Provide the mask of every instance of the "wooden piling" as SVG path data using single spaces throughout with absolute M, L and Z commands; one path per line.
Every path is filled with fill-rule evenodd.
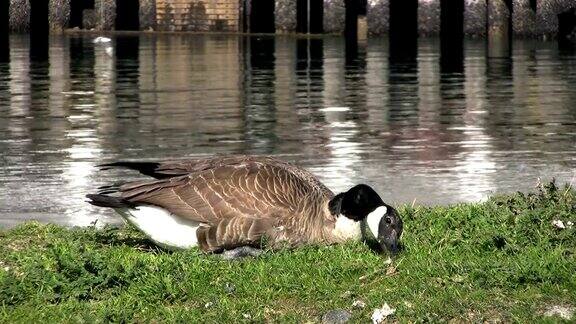
M 513 0 L 487 0 L 487 52 L 488 57 L 494 58 L 503 57 L 510 57 L 512 49 L 512 16 Z
M 49 40 L 49 5 L 48 1 L 42 0 L 30 0 L 30 10 L 29 17 L 30 23 L 29 27 L 30 39 L 30 57 L 31 61 L 37 61 L 44 62 L 48 58 Z
M 390 7 L 389 12 L 390 18 L 389 36 L 390 46 L 390 55 L 393 60 L 400 59 L 412 60 L 416 56 L 417 50 L 418 24 L 418 0 L 390 0 Z
M 440 0 L 440 27 L 441 49 L 440 66 L 442 72 L 463 72 L 463 52 L 464 30 L 464 0 Z
M 0 62 L 5 62 L 9 61 L 9 1 L 0 1 Z

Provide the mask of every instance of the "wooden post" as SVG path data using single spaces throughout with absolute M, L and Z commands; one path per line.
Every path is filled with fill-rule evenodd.
M 245 22 L 246 28 L 245 32 L 251 33 L 252 32 L 251 23 L 251 11 L 252 0 L 245 0 Z
M 39 61 L 44 62 L 48 58 L 49 40 L 49 4 L 47 0 L 30 0 L 30 55 L 31 61 Z
M 512 49 L 512 0 L 487 0 L 487 8 L 486 12 L 487 16 L 487 44 L 488 48 L 487 53 L 489 57 L 497 58 L 498 57 L 510 57 Z
M 310 34 L 310 30 L 311 16 L 311 8 L 310 1 L 312 0 L 307 0 L 307 7 L 306 11 L 307 15 L 307 34 Z
M 390 58 L 394 61 L 397 60 L 407 60 L 411 61 L 416 58 L 417 50 L 418 26 L 418 0 L 390 0 L 389 5 L 389 25 Z
M 0 1 L 0 62 L 8 62 L 10 53 L 9 46 L 9 1 Z
M 441 52 L 440 65 L 442 72 L 463 72 L 463 51 L 464 29 L 464 0 L 440 0 L 440 9 L 441 7 L 440 22 Z

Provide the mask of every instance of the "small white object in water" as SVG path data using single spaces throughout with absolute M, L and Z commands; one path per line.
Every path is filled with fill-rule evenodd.
M 107 43 L 111 42 L 111 38 L 105 37 L 96 37 L 93 41 L 94 44 Z
M 350 110 L 350 107 L 327 107 L 319 110 L 319 111 L 324 112 L 345 112 Z
M 109 46 L 110 47 L 106 47 L 105 50 L 106 54 L 111 57 L 113 56 L 113 47 Z
M 559 229 L 564 229 L 566 228 L 564 224 L 561 220 L 553 220 L 552 223 L 553 226 Z
M 380 308 L 379 309 L 375 309 L 373 313 L 371 318 L 373 324 L 377 324 L 381 323 L 389 316 L 395 313 L 395 309 L 390 307 L 387 303 L 383 303 L 385 304 Z

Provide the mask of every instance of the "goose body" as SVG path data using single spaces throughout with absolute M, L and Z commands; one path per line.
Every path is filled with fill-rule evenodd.
M 157 244 L 167 248 L 189 248 L 197 246 L 207 252 L 219 252 L 244 246 L 293 247 L 311 243 L 332 244 L 378 237 L 382 219 L 395 213 L 394 209 L 384 204 L 376 193 L 368 186 L 358 185 L 353 198 L 347 192 L 336 195 L 326 187 L 311 173 L 301 168 L 271 157 L 235 156 L 170 162 L 120 162 L 103 165 L 103 168 L 126 168 L 136 170 L 155 179 L 125 183 L 117 186 L 103 187 L 98 194 L 87 195 L 93 205 L 113 208 L 127 221 L 142 231 Z M 356 204 L 351 202 L 365 197 L 366 203 L 358 209 Z

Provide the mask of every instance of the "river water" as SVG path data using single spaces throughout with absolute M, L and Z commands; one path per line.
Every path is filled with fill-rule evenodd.
M 373 185 L 388 203 L 445 204 L 482 200 L 492 193 L 528 191 L 540 181 L 576 182 L 576 56 L 574 50 L 560 50 L 555 42 L 515 41 L 512 60 L 486 59 L 483 40 L 466 40 L 463 57 L 440 61 L 440 43 L 434 39 L 419 39 L 416 58 L 390 56 L 387 39 L 372 39 L 367 43 L 349 47 L 341 37 L 310 39 L 287 37 L 265 38 L 233 36 L 148 35 L 116 38 L 109 44 L 92 44 L 93 37 L 51 37 L 48 60 L 30 58 L 27 36 L 11 36 L 10 62 L 0 64 L 0 227 L 9 227 L 29 219 L 68 225 L 88 225 L 98 219 L 99 224 L 119 222 L 114 212 L 87 205 L 83 196 L 100 186 L 135 176 L 125 172 L 98 172 L 96 164 L 118 160 L 156 160 L 224 154 L 269 154 L 300 164 L 315 173 L 329 187 L 339 192 L 358 182 Z

